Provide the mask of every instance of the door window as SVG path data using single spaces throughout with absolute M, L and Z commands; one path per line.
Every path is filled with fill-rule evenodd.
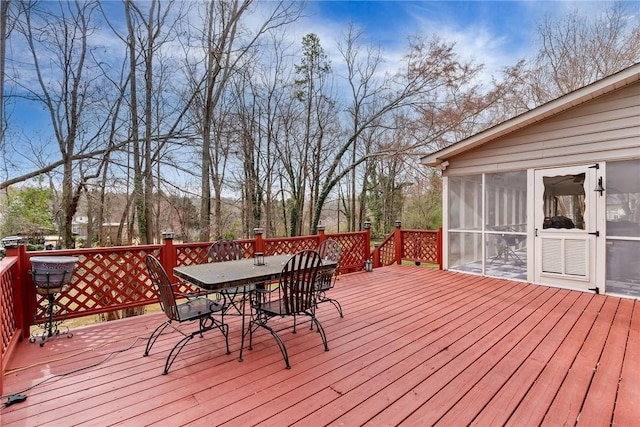
M 581 173 L 574 175 L 544 176 L 543 181 L 544 186 L 543 203 L 544 218 L 543 223 L 543 229 L 578 229 L 585 230 L 587 226 L 585 218 L 585 192 L 584 187 L 585 173 Z

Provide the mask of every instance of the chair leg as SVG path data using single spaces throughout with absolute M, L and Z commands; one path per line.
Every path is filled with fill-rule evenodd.
M 339 313 L 340 317 L 343 318 L 343 312 L 340 304 L 337 300 L 326 297 L 324 297 L 324 298 L 317 302 L 316 306 L 317 305 L 321 303 L 328 302 L 332 303 Z M 315 315 L 315 310 L 314 313 Z
M 162 333 L 167 326 L 169 326 L 170 322 L 171 321 L 165 321 L 157 327 L 149 337 L 144 354 L 142 355 L 144 356 L 148 356 L 148 354 L 158 338 Z
M 179 342 L 174 345 L 167 358 L 164 369 L 162 374 L 165 375 L 167 374 L 171 366 L 180 352 L 184 347 L 194 336 L 200 332 L 200 331 L 184 336 Z
M 185 334 L 177 328 L 180 333 L 184 335 L 180 341 L 174 345 L 167 358 L 164 370 L 163 375 L 167 374 L 171 366 L 180 352 L 189 341 L 197 335 L 202 337 L 204 332 L 211 330 L 215 327 L 218 328 L 225 338 L 225 341 L 227 354 L 230 354 L 228 339 L 228 325 L 217 321 L 211 317 L 205 317 L 200 319 L 199 320 L 200 329 L 189 334 Z
M 259 323 L 252 320 L 249 325 L 249 349 L 252 350 L 252 337 L 253 333 L 257 328 L 258 326 L 263 328 L 269 331 L 276 341 L 279 347 L 285 362 L 286 369 L 291 369 L 289 362 L 288 354 L 285 345 L 283 341 L 274 329 L 263 323 Z M 255 324 L 256 328 L 253 327 Z M 242 354 L 242 348 L 241 351 Z
M 315 316 L 311 315 L 310 315 L 312 322 L 316 324 L 317 330 L 320 334 L 322 339 L 325 350 L 325 351 L 329 351 L 328 344 L 326 336 L 324 329 L 321 324 Z
M 286 369 L 291 369 L 289 362 L 289 360 L 287 350 L 285 345 L 283 341 L 277 333 L 272 328 L 268 327 L 266 327 L 270 332 L 271 334 L 275 339 L 279 346 L 285 362 Z
M 229 332 L 229 326 L 226 324 L 220 324 L 216 325 L 223 335 L 225 337 L 226 351 L 227 354 L 231 354 L 229 346 L 228 338 Z
M 329 298 L 328 297 L 327 301 L 332 303 L 334 306 L 338 311 L 341 318 L 343 318 L 343 314 L 342 309 L 340 304 L 337 300 Z
M 512 257 L 512 258 L 516 264 L 520 264 L 521 265 L 525 263 L 522 260 L 511 247 L 508 247 L 507 250 L 507 255 Z
M 229 347 L 228 338 L 229 332 L 229 328 L 228 324 L 224 323 L 224 320 L 218 322 L 214 317 L 209 316 L 200 318 L 199 323 L 200 329 L 199 331 L 200 337 L 203 337 L 202 333 L 213 329 L 214 327 L 218 329 L 222 334 L 225 338 L 226 348 L 227 355 L 231 353 Z

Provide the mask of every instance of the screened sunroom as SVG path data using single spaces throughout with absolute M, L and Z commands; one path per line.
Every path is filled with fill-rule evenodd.
M 446 269 L 585 291 L 640 298 L 640 63 L 554 100 L 423 158 L 422 164 L 440 168 L 443 178 L 443 265 Z
M 448 178 L 448 233 L 448 257 L 450 269 L 470 272 L 498 277 L 527 280 L 527 175 L 525 171 L 521 171 Z

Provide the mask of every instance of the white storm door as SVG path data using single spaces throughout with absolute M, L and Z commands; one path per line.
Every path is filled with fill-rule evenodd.
M 598 170 L 595 165 L 585 165 L 535 171 L 535 199 L 534 203 L 535 239 L 535 268 L 534 277 L 536 283 L 552 285 L 585 291 L 596 289 L 596 241 L 597 235 L 596 212 L 596 204 L 599 193 L 594 191 L 597 182 Z

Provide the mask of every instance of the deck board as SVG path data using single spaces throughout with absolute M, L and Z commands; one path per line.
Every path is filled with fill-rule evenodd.
M 607 424 L 613 422 L 611 417 L 614 409 L 619 382 L 622 374 L 622 368 L 633 306 L 633 302 L 629 300 L 621 300 L 612 323 L 599 361 L 594 370 L 594 377 L 583 406 L 580 416 L 596 424 Z
M 419 363 L 388 388 L 393 392 L 376 393 L 376 405 L 392 394 L 394 402 L 387 405 L 379 415 L 371 419 L 371 426 L 380 423 L 398 423 L 406 416 L 419 408 L 423 403 L 432 398 L 470 364 L 483 354 L 494 342 L 491 333 L 495 331 L 506 333 L 503 322 L 512 316 L 518 316 L 517 306 L 511 303 L 511 297 L 502 301 L 503 304 L 466 323 L 459 328 L 444 336 L 435 348 L 426 349 L 429 353 L 425 360 L 415 359 L 414 363 Z M 533 305 L 535 299 L 545 290 L 532 288 L 526 290 L 521 300 Z M 358 417 L 367 416 L 362 412 Z M 353 415 L 348 415 L 346 419 L 350 419 Z
M 545 423 L 552 425 L 574 425 L 579 416 L 596 368 L 602 355 L 605 342 L 610 330 L 613 319 L 621 300 L 615 299 L 608 299 L 605 303 L 576 357 L 556 396 L 545 418 Z
M 476 416 L 486 404 L 483 398 L 487 395 L 496 395 L 514 373 L 518 371 L 555 326 L 566 311 L 574 303 L 577 296 L 573 293 L 558 293 L 545 303 L 551 306 L 549 310 L 538 310 L 517 327 L 523 330 L 519 333 L 515 330 L 509 334 L 508 339 L 504 339 L 482 356 L 482 364 L 476 363 L 468 367 L 463 374 L 447 386 L 449 390 L 448 401 L 442 401 L 443 392 L 438 394 L 444 408 L 449 405 L 442 418 L 435 418 L 434 412 L 423 406 L 422 410 L 412 414 L 411 418 L 423 416 L 427 422 L 431 419 L 441 425 L 451 425 L 457 422 L 467 424 L 474 420 Z M 468 392 L 462 396 L 460 391 L 456 392 L 456 388 L 461 390 L 466 386 Z M 519 342 L 514 341 L 519 337 Z
M 223 337 L 214 330 L 186 345 L 167 376 L 160 375 L 168 352 L 178 338 L 176 333 L 162 335 L 147 358 L 142 357 L 147 336 L 164 318 L 158 313 L 76 329 L 72 338 L 57 337 L 42 346 L 21 342 L 3 380 L 6 393 L 23 393 L 29 396 L 25 402 L 1 409 L 2 426 L 73 425 L 170 426 L 193 425 L 265 426 L 368 425 L 556 425 L 561 424 L 635 426 L 639 421 L 640 347 L 640 309 L 637 301 L 412 266 L 389 266 L 370 273 L 361 272 L 342 275 L 331 294 L 341 302 L 345 317 L 341 319 L 332 304 L 322 304 L 317 311 L 327 334 L 330 351 L 324 352 L 319 335 L 303 324 L 294 335 L 290 328 L 283 334 L 293 369 L 287 371 L 275 341 L 265 330 L 254 335 L 254 350 L 245 350 L 244 361 L 239 363 L 240 317 L 229 317 L 231 355 L 226 355 Z
M 507 374 L 513 373 L 485 406 L 471 424 L 476 426 L 485 425 L 504 425 L 512 414 L 519 408 L 530 389 L 522 386 L 525 384 L 543 384 L 535 381 L 541 377 L 542 373 L 554 356 L 579 318 L 580 313 L 585 309 L 591 298 L 588 294 L 579 294 L 572 293 L 576 298 L 573 306 L 565 312 L 538 346 L 515 371 L 506 370 Z M 538 425 L 534 420 L 526 420 L 520 425 Z M 531 399 L 531 403 L 535 405 L 535 399 Z M 484 402 L 479 398 L 480 403 Z M 547 400 L 552 401 L 552 397 Z
M 605 298 L 594 298 L 589 295 L 590 299 L 586 309 L 579 311 L 580 317 L 555 353 L 552 359 L 548 361 L 540 376 L 532 384 L 529 390 L 510 418 L 506 421 L 507 425 L 516 427 L 526 425 L 540 425 L 557 394 L 574 360 L 577 353 L 584 342 L 592 326 L 599 311 L 606 300 Z
M 617 399 L 614 412 L 613 423 L 614 426 L 620 426 L 631 425 L 640 420 L 640 391 L 640 352 L 640 304 L 636 303 L 633 311 L 630 328 L 628 332 L 628 342 L 625 350 L 625 354 Z

